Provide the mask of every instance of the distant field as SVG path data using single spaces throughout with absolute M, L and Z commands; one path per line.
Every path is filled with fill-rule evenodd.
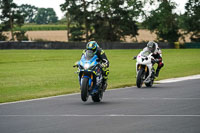
M 29 40 L 32 41 L 39 41 L 37 40 L 44 41 L 68 41 L 67 34 L 67 26 L 64 24 L 44 24 L 40 25 L 34 24 L 26 24 L 21 27 L 22 28 L 17 27 L 13 30 L 16 31 L 21 31 L 19 30 L 27 31 L 26 35 L 28 35 Z M 139 24 L 140 30 L 139 28 L 138 33 L 139 35 L 135 37 L 137 38 L 131 38 L 130 36 L 126 36 L 125 39 L 121 39 L 122 41 L 127 42 L 145 42 L 155 40 L 157 40 L 157 37 L 155 33 L 153 32 L 148 31 L 150 30 L 144 29 Z M 185 39 L 186 42 L 190 42 L 189 36 L 188 35 L 184 35 Z M 11 38 L 11 36 L 10 32 L 4 32 L 8 37 L 9 41 Z M 181 42 L 184 40 L 178 40 Z
M 28 99 L 63 94 L 71 93 L 75 92 L 79 92 L 79 86 L 78 81 L 77 74 L 73 73 L 77 70 L 72 67 L 74 63 L 79 60 L 82 50 L 0 50 L 0 102 L 5 102 Z M 167 50 L 163 49 L 163 57 L 165 65 L 160 74 L 159 80 L 161 79 L 184 76 L 196 74 L 200 74 L 200 49 L 179 49 Z M 135 78 L 136 74 L 135 69 L 135 61 L 131 59 L 140 51 L 138 50 L 105 50 L 106 53 L 110 62 L 110 73 L 108 82 L 109 84 L 108 88 L 115 88 L 135 85 Z
M 68 41 L 67 34 L 67 30 L 40 30 L 38 31 L 27 31 L 26 35 L 28 35 L 29 40 L 33 41 L 37 40 L 52 41 Z M 156 40 L 156 36 L 155 33 L 151 33 L 149 30 L 141 29 L 138 31 L 139 35 L 137 37 L 137 41 L 140 42 L 146 42 L 152 40 Z M 122 41 L 129 42 L 136 42 L 136 38 L 131 38 L 130 36 L 126 36 L 125 40 Z M 188 36 L 184 36 L 187 38 L 185 38 L 186 42 L 190 42 L 190 40 Z M 5 32 L 9 38 L 11 38 L 11 34 L 9 32 Z

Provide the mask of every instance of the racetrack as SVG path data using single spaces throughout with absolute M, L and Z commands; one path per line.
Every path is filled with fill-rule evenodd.
M 200 89 L 199 85 L 200 81 L 198 78 L 194 80 L 190 80 L 171 83 L 157 84 L 150 88 L 145 88 L 139 89 L 135 87 L 124 88 L 115 90 L 106 91 L 102 103 L 93 103 L 90 98 L 85 104 L 80 100 L 80 94 L 69 95 L 44 99 L 8 104 L 0 104 L 0 133 L 54 133 L 58 132 L 73 133 L 200 133 Z

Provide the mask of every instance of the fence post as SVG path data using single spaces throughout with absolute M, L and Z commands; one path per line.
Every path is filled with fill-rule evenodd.
M 174 47 L 177 49 L 181 48 L 180 47 L 180 42 L 174 42 Z

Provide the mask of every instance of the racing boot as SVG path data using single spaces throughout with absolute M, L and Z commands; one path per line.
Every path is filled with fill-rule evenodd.
M 156 72 L 155 76 L 158 77 L 160 69 L 157 69 Z
M 154 79 L 155 79 L 155 69 L 153 67 L 152 72 L 151 78 Z
M 102 90 L 105 91 L 107 87 L 107 81 L 109 73 L 109 69 L 107 68 L 103 68 L 103 77 L 102 86 Z
M 103 78 L 102 87 L 102 91 L 103 89 L 104 93 L 107 87 L 107 79 Z

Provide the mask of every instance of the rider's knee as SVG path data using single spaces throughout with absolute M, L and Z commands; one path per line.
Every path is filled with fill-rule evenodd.
M 163 62 L 159 62 L 158 64 L 158 68 L 162 68 L 164 65 L 164 63 Z
M 106 75 L 110 74 L 109 73 L 109 69 L 107 68 L 103 68 L 105 69 L 101 69 L 103 70 L 103 74 Z
M 109 71 L 108 69 L 105 73 L 106 77 L 107 76 L 109 75 Z

